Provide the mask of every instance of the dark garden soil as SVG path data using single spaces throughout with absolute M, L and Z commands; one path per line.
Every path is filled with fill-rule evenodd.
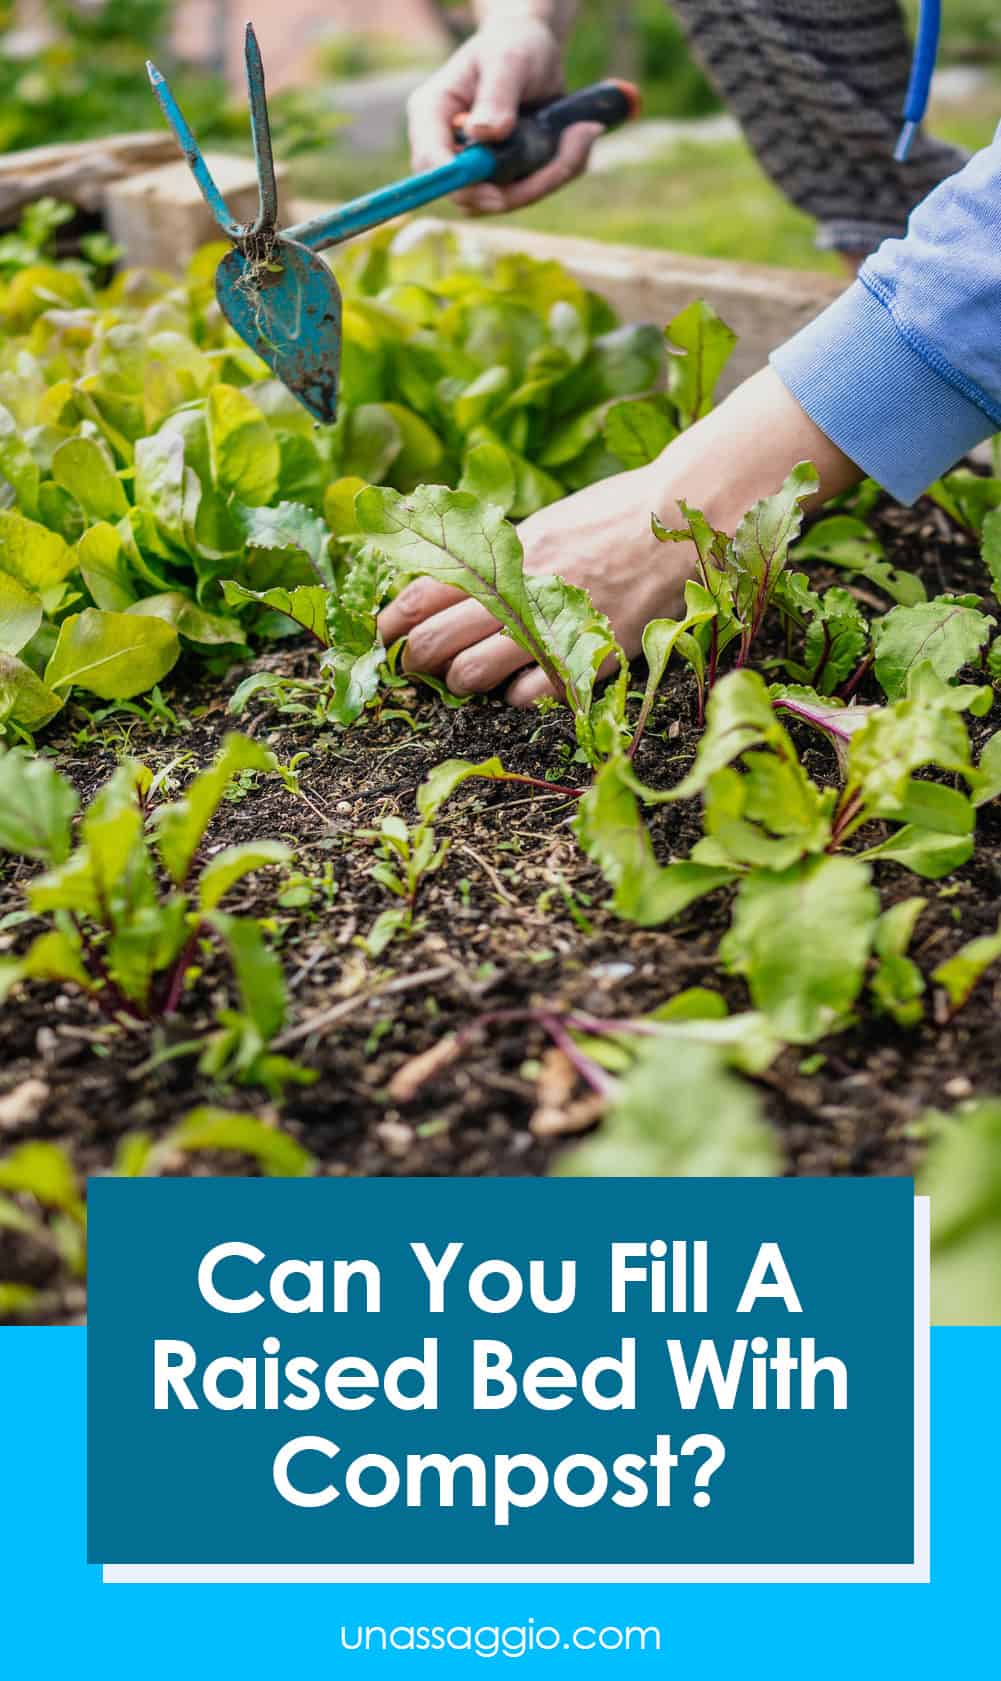
M 714 955 L 729 914 L 724 893 L 701 902 L 666 931 L 636 931 L 604 911 L 605 885 L 577 847 L 570 827 L 574 802 L 561 793 L 473 781 L 444 808 L 436 828 L 453 843 L 444 866 L 421 889 L 419 930 L 371 961 L 354 943 L 390 901 L 370 874 L 373 845 L 358 835 L 392 811 L 413 822 L 415 788 L 445 758 L 499 755 L 507 769 L 571 784 L 579 777 L 566 713 L 526 714 L 493 699 L 451 711 L 426 690 L 391 695 L 386 709 L 411 715 L 371 719 L 351 732 L 320 732 L 254 703 L 238 721 L 225 708 L 238 673 L 210 681 L 180 667 L 167 694 L 191 726 L 161 735 L 123 714 L 94 729 L 80 709 L 46 743 L 86 797 L 105 779 L 124 750 L 157 767 L 185 753 L 182 775 L 210 758 L 227 727 L 247 728 L 285 759 L 306 750 L 298 800 L 269 778 L 225 803 L 209 835 L 211 848 L 260 836 L 293 841 L 302 875 L 337 882 L 302 909 L 276 908 L 274 871 L 249 878 L 230 908 L 272 919 L 291 993 L 289 1024 L 280 1047 L 320 1074 L 314 1086 L 289 1088 L 279 1109 L 259 1091 L 220 1092 L 196 1074 L 194 1056 L 157 1061 L 163 1043 L 106 1022 L 79 996 L 36 985 L 11 1001 L 0 1016 L 0 1099 L 32 1080 L 31 1098 L 0 1135 L 0 1149 L 32 1137 L 60 1141 L 84 1175 L 108 1172 L 122 1136 L 140 1129 L 158 1137 L 196 1104 L 211 1102 L 277 1119 L 315 1154 L 321 1172 L 333 1175 L 516 1175 L 545 1173 L 572 1135 L 549 1136 L 554 1105 L 544 1034 L 531 1023 L 494 1024 L 407 1103 L 394 1100 L 387 1087 L 402 1064 L 483 1013 L 569 1003 L 603 1015 L 638 1014 L 692 984 L 716 986 L 734 1009 L 748 1005 L 743 983 L 720 976 Z M 810 1052 L 787 1050 L 760 1084 L 792 1175 L 891 1174 L 908 1171 L 920 1146 L 910 1134 L 923 1109 L 1001 1087 L 995 982 L 989 973 L 954 1020 L 931 994 L 925 1025 L 907 1032 L 873 1016 Z M 970 937 L 995 930 L 1001 910 L 1001 814 L 996 803 L 980 811 L 975 859 L 942 883 L 924 883 L 892 864 L 879 872 L 884 903 L 919 892 L 928 899 L 911 952 L 926 974 Z M 913 511 L 884 508 L 876 520 L 894 563 L 922 572 L 930 592 L 984 589 L 976 550 L 927 502 Z M 646 782 L 674 783 L 689 765 L 697 739 L 690 682 L 680 675 L 666 685 L 636 762 Z M 0 1230 L 0 1278 L 44 1287 L 47 1318 L 69 1318 L 82 1311 L 81 1287 L 63 1282 L 56 1263 L 22 1236 Z M 225 972 L 208 969 L 196 982 L 168 1038 L 185 1042 L 206 1029 L 227 997 Z M 662 857 L 684 854 L 699 834 L 695 807 L 660 807 L 652 829 Z M 177 1156 L 167 1171 L 204 1173 L 256 1171 L 239 1156 Z M 568 1128 L 593 1122 L 593 1108 L 580 1088 L 556 1101 Z M 814 777 L 830 777 L 834 766 L 822 739 L 808 733 L 799 742 Z M 22 907 L 18 870 L 0 864 L 0 916 Z M 305 675 L 309 657 L 297 645 L 261 663 Z M 970 720 L 976 746 L 996 726 Z M 18 945 L 33 929 L 23 924 L 5 938 Z

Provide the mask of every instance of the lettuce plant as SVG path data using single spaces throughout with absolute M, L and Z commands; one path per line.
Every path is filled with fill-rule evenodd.
M 73 691 L 122 700 L 154 686 L 185 649 L 220 663 L 242 654 L 251 640 L 288 634 L 291 626 L 267 592 L 327 586 L 325 675 L 336 693 L 330 716 L 349 722 L 372 691 L 379 657 L 370 627 L 374 599 L 343 606 L 340 567 L 355 537 L 353 497 L 367 482 L 383 482 L 406 494 L 430 479 L 454 483 L 487 467 L 494 496 L 515 519 L 624 464 L 604 439 L 604 424 L 617 403 L 655 391 L 665 367 L 664 337 L 653 327 L 619 327 L 610 309 L 557 265 L 510 257 L 490 267 L 464 267 L 451 241 L 398 242 L 385 235 L 355 245 L 339 263 L 346 308 L 341 415 L 333 427 L 317 428 L 222 321 L 211 293 L 215 252 L 197 258 L 184 282 L 123 272 L 103 289 L 82 266 L 33 261 L 0 281 L 0 723 L 14 739 L 27 739 L 54 717 Z M 692 306 L 690 379 L 705 383 L 716 363 L 696 349 L 700 306 Z M 657 398 L 671 436 L 692 400 L 686 386 L 677 399 Z
M 184 283 L 125 273 L 101 290 L 81 267 L 36 261 L 0 284 L 0 727 L 26 740 L 55 716 L 73 690 L 119 701 L 153 688 L 186 648 L 218 663 L 240 655 L 251 641 L 324 625 L 320 686 L 325 717 L 350 724 L 375 693 L 382 654 L 374 633 L 375 577 L 359 591 L 354 495 L 368 483 L 385 483 L 406 495 L 432 480 L 460 485 L 516 520 L 600 476 L 649 459 L 708 406 L 734 336 L 706 305 L 690 304 L 662 335 L 652 327 L 619 327 L 609 308 L 557 265 L 513 257 L 465 269 L 450 240 L 397 241 L 384 234 L 353 246 L 338 265 L 346 306 L 341 414 L 335 426 L 317 429 L 223 323 L 210 296 L 212 255 L 197 259 Z M 302 621 L 300 591 L 322 589 L 329 599 Z M 668 390 L 657 391 L 667 361 Z

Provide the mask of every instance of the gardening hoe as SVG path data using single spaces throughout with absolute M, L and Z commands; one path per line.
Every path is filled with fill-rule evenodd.
M 315 253 L 445 195 L 487 181 L 508 185 L 534 172 L 555 157 L 562 132 L 572 124 L 588 121 L 613 129 L 638 111 L 638 92 L 627 83 L 607 80 L 538 108 L 524 111 L 510 137 L 495 145 L 468 144 L 457 126 L 458 151 L 452 162 L 395 183 L 279 233 L 277 229 L 277 192 L 262 61 L 254 27 L 247 25 L 246 60 L 253 142 L 259 182 L 259 210 L 252 223 L 238 223 L 231 215 L 164 77 L 151 63 L 147 66 L 152 87 L 214 218 L 235 247 L 219 264 L 215 283 L 220 306 L 233 327 L 318 421 L 328 423 L 336 417 L 341 341 L 341 298 L 333 272 Z

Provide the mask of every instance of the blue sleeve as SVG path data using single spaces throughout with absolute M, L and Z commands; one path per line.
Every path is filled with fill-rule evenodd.
M 865 263 L 856 282 L 816 320 L 772 354 L 772 366 L 814 422 L 854 462 L 902 502 L 910 502 L 976 444 L 1001 429 L 1001 127 L 990 145 L 974 156 L 963 169 L 940 184 L 911 214 L 905 239 L 887 239 Z

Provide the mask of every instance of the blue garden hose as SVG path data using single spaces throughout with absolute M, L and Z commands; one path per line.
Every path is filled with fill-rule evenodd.
M 906 161 L 913 141 L 926 111 L 938 47 L 941 17 L 940 0 L 920 0 L 920 14 L 909 81 L 903 108 L 903 124 L 894 151 L 894 159 L 899 162 Z

